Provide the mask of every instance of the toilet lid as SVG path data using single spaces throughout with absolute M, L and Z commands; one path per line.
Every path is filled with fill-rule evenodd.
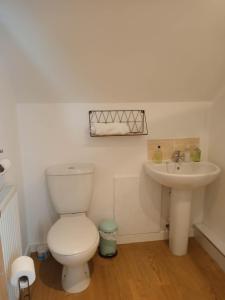
M 68 216 L 60 218 L 51 228 L 48 234 L 47 238 L 47 242 L 50 249 L 54 252 L 58 254 L 65 255 L 75 255 L 88 250 L 93 246 L 97 244 L 99 239 L 99 235 L 95 225 L 90 219 L 83 215 L 79 215 L 75 216 Z

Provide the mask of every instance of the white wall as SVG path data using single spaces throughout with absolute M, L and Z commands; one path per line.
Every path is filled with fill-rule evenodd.
M 204 156 L 207 157 L 207 148 L 208 144 L 207 135 L 208 103 L 173 103 L 156 103 L 110 104 L 67 104 L 28 104 L 24 103 L 18 104 L 19 137 L 21 145 L 22 163 L 29 235 L 29 244 L 35 244 L 45 241 L 47 231 L 55 219 L 55 215 L 48 198 L 45 177 L 45 169 L 54 164 L 78 161 L 91 162 L 96 163 L 96 174 L 94 195 L 89 214 L 96 223 L 106 217 L 113 217 L 113 175 L 140 176 L 143 164 L 147 159 L 147 138 L 189 137 L 200 137 Z M 88 110 L 93 109 L 111 109 L 146 109 L 149 131 L 149 137 L 122 137 L 90 138 L 88 130 Z M 161 221 L 153 216 L 152 225 L 149 231 L 153 230 L 161 224 L 153 223 Z M 195 218 L 199 218 L 202 210 L 198 208 L 195 214 Z M 156 199 L 149 199 L 153 203 Z M 124 210 L 130 209 L 126 206 Z
M 64 102 L 131 101 L 181 101 L 211 100 L 220 87 L 225 74 L 225 0 L 185 0 L 156 1 L 136 0 L 115 0 L 111 1 L 99 0 L 53 0 L 22 0 L 18 1 L 10 0 L 1 0 L 1 27 L 12 39 L 14 47 L 8 54 L 8 62 L 11 75 L 11 81 L 18 101 Z
M 8 157 L 11 161 L 12 159 L 12 166 L 9 170 L 7 174 L 7 178 L 8 182 L 15 182 L 17 179 L 18 157 L 18 151 L 19 153 L 17 136 L 16 119 L 16 105 L 12 100 L 1 98 L 0 101 L 0 149 L 4 150 L 4 154 L 0 154 L 0 158 L 3 158 Z
M 10 184 L 16 185 L 19 195 L 19 203 L 21 223 L 22 235 L 22 245 L 24 251 L 27 244 L 27 233 L 25 217 L 25 208 L 23 199 L 22 184 L 22 178 L 20 160 L 20 152 L 18 140 L 17 123 L 17 117 L 15 97 L 11 84 L 10 77 L 10 71 L 8 67 L 8 63 L 7 59 L 9 52 L 13 51 L 12 45 L 10 40 L 1 27 L 0 28 L 0 37 L 1 41 L 0 58 L 0 149 L 4 150 L 4 154 L 0 154 L 0 158 L 9 158 L 12 163 L 12 166 L 8 172 L 6 176 L 6 182 Z
M 225 245 L 225 183 L 225 141 L 224 137 L 225 129 L 225 93 L 224 96 L 220 95 L 221 97 L 216 101 L 212 107 L 211 112 L 210 131 L 209 154 L 209 159 L 219 165 L 222 169 L 222 173 L 218 181 L 208 187 L 206 195 L 206 203 L 204 213 L 204 223 L 213 235 L 215 239 L 219 241 Z
M 16 107 L 14 95 L 10 83 L 10 75 L 7 69 L 6 53 L 10 50 L 10 45 L 7 38 L 4 33 L 4 31 L 0 29 L 0 37 L 4 46 L 1 48 L 0 57 L 0 148 L 4 149 L 4 154 L 0 157 L 8 156 L 12 159 L 13 165 L 8 175 L 8 179 L 12 181 L 15 180 L 16 176 L 17 156 L 18 152 L 17 154 L 16 147 L 18 151 L 17 142 L 17 138 L 16 131 L 17 133 L 16 124 Z

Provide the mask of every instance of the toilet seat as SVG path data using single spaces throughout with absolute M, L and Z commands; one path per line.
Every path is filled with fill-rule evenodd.
M 50 250 L 57 254 L 65 256 L 75 255 L 79 255 L 81 253 L 88 251 L 92 248 L 95 247 L 99 240 L 99 234 L 93 222 L 83 214 L 74 215 L 66 216 L 61 217 L 51 228 L 48 234 L 47 238 L 47 242 Z

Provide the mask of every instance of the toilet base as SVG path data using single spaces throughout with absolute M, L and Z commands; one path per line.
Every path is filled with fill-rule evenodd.
M 62 286 L 65 291 L 69 293 L 78 293 L 83 291 L 89 286 L 90 280 L 90 274 L 89 270 L 88 263 L 84 263 L 84 264 L 73 267 L 64 266 L 63 268 L 62 277 Z

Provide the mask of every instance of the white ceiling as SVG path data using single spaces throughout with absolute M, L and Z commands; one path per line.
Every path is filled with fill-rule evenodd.
M 105 0 L 33 0 L 0 0 L 0 25 L 1 52 L 0 65 L 9 83 L 0 88 L 11 88 L 17 101 L 38 101 L 42 102 L 57 101 L 143 101 L 205 101 L 212 100 L 221 90 L 225 81 L 225 0 L 219 0 Z

